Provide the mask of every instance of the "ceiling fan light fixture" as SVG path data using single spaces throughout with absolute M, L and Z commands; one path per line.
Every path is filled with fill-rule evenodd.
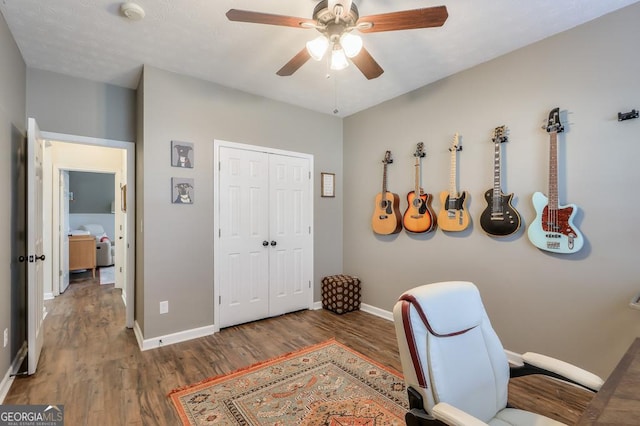
M 308 52 L 313 59 L 317 61 L 321 60 L 325 54 L 329 46 L 329 40 L 324 36 L 322 35 L 306 43 L 306 47 Z
M 347 32 L 341 35 L 340 42 L 346 56 L 352 58 L 359 54 L 363 46 L 363 42 L 361 37 Z
M 339 44 L 335 44 L 332 50 L 331 54 L 331 58 L 330 69 L 335 70 L 341 70 L 347 68 L 349 64 L 347 58 L 343 49 Z

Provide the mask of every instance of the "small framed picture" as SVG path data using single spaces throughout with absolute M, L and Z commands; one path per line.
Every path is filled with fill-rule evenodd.
M 327 173 L 321 172 L 321 197 L 335 197 L 335 173 Z
M 194 168 L 194 147 L 193 143 L 176 141 L 171 141 L 171 164 L 173 167 L 190 168 Z
M 194 178 L 183 178 L 171 177 L 172 195 L 172 203 L 177 204 L 194 204 Z

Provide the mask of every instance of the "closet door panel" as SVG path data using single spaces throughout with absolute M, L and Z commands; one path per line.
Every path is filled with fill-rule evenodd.
M 266 207 L 268 203 L 268 155 L 260 152 L 221 147 L 220 152 L 219 196 L 220 216 L 220 260 L 216 266 L 220 269 L 220 296 L 219 300 L 220 314 L 220 326 L 224 327 L 268 317 L 269 313 L 269 247 L 262 244 L 268 240 L 268 213 Z
M 270 266 L 270 312 L 271 316 L 308 308 L 311 281 L 310 266 L 312 261 L 311 254 L 311 231 L 310 214 L 311 210 L 309 164 L 309 159 L 279 155 L 270 155 L 270 228 L 271 240 L 276 244 L 271 247 Z

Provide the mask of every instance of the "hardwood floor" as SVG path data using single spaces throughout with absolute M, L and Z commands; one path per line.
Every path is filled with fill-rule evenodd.
M 99 278 L 93 279 L 89 275 L 73 282 L 64 294 L 46 303 L 48 314 L 44 322 L 45 341 L 37 372 L 33 376 L 16 378 L 4 404 L 64 404 L 66 425 L 176 425 L 180 422 L 167 394 L 173 389 L 198 382 L 209 377 L 227 373 L 285 353 L 333 338 L 389 367 L 401 371 L 393 323 L 362 312 L 354 312 L 340 316 L 324 310 L 305 311 L 225 329 L 214 335 L 143 352 L 139 350 L 133 331 L 124 327 L 125 315 L 120 290 L 111 285 L 99 285 Z
M 64 404 L 66 425 L 176 425 L 181 423 L 167 395 L 173 389 L 195 383 L 209 377 L 227 373 L 285 353 L 333 338 L 386 366 L 401 371 L 393 323 L 360 311 L 337 315 L 325 310 L 302 311 L 278 317 L 224 329 L 214 335 L 143 352 L 139 350 L 133 331 L 124 327 L 125 314 L 120 290 L 111 285 L 99 285 L 99 278 L 92 279 L 90 272 L 75 279 L 64 294 L 46 303 L 48 314 L 45 320 L 45 341 L 37 372 L 33 376 L 16 378 L 5 400 L 4 404 Z M 522 385 L 521 389 L 509 390 L 515 394 L 531 391 L 530 386 Z M 564 422 L 572 423 L 570 418 Z

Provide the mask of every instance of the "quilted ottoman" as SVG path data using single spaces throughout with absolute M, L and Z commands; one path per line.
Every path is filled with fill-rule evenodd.
M 333 275 L 322 278 L 321 291 L 323 308 L 334 312 L 340 314 L 360 309 L 361 287 L 361 283 L 358 277 L 347 275 Z

